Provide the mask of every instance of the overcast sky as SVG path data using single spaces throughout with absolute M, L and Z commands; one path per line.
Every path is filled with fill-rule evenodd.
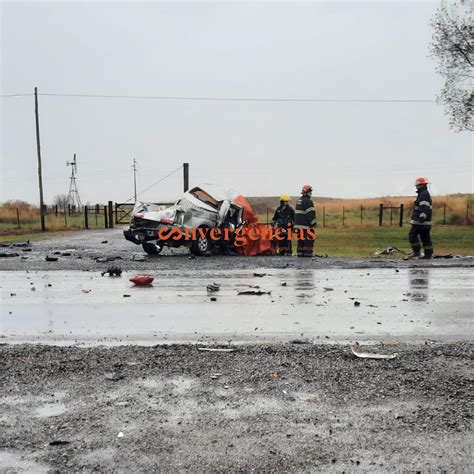
M 434 99 L 442 84 L 428 53 L 431 31 L 428 23 L 439 2 L 341 2 L 209 3 L 194 2 L 152 3 L 42 2 L 2 3 L 2 94 L 31 93 L 36 85 L 41 93 L 195 97 L 357 99 Z M 313 184 L 316 195 L 347 197 L 411 194 L 415 177 L 428 176 L 434 193 L 472 192 L 472 134 L 450 131 L 442 106 L 430 103 L 264 102 L 228 102 L 39 96 L 45 198 L 49 203 L 56 194 L 67 193 L 70 169 L 65 166 L 75 152 L 78 157 L 78 185 L 83 202 L 123 201 L 133 196 L 132 157 L 139 163 L 138 189 L 144 189 L 186 161 L 190 163 L 191 185 L 201 182 L 219 183 L 250 195 L 297 194 L 304 183 Z M 38 202 L 33 96 L 1 98 L 1 200 L 16 199 Z M 176 173 L 140 197 L 144 200 L 159 201 L 178 197 L 182 189 L 181 173 Z

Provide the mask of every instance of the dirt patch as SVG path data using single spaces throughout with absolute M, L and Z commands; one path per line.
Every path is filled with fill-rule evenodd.
M 347 471 L 428 470 L 469 471 L 471 426 L 468 398 L 472 392 L 472 343 L 455 344 L 374 346 L 370 350 L 399 355 L 394 360 L 367 360 L 354 357 L 348 346 L 299 344 L 237 346 L 233 352 L 202 352 L 192 345 L 141 347 L 86 348 L 25 345 L 0 347 L 3 368 L 0 374 L 0 404 L 1 408 L 0 457 L 3 467 L 14 469 L 28 468 L 38 471 L 54 470 L 149 471 L 158 469 L 196 471 L 260 470 L 269 471 Z M 108 380 L 103 373 L 117 371 L 125 376 L 119 380 Z M 52 440 L 69 442 L 51 445 Z

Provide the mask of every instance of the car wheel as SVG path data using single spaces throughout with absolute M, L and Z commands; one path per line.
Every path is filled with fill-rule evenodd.
M 198 233 L 196 239 L 190 249 L 191 253 L 199 256 L 203 256 L 210 255 L 212 248 L 212 244 L 210 238 L 207 234 L 203 237 Z
M 158 255 L 162 250 L 163 248 L 164 247 L 151 242 L 143 242 L 142 245 L 143 249 L 147 254 L 152 255 Z

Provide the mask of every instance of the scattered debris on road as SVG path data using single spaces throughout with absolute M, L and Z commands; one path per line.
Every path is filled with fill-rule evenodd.
M 396 358 L 398 354 L 387 355 L 383 354 L 373 353 L 364 352 L 360 352 L 361 347 L 359 343 L 356 341 L 351 344 L 351 350 L 354 355 L 359 358 L 380 359 L 394 359 Z
M 406 255 L 406 252 L 403 251 L 395 247 L 390 246 L 385 249 L 380 251 L 381 250 L 377 250 L 374 254 L 374 256 L 388 255 L 392 255 L 398 253 L 402 253 L 400 254 Z
M 66 445 L 70 444 L 70 442 L 65 440 L 54 440 L 48 443 L 50 444 L 48 445 L 53 446 L 59 446 Z
M 234 352 L 235 350 L 236 349 L 230 348 L 216 348 L 202 347 L 198 347 L 199 352 L 200 351 L 211 352 Z
M 216 283 L 212 283 L 207 285 L 207 291 L 210 292 L 215 292 L 219 291 L 220 287 L 220 285 Z
M 8 258 L 21 256 L 17 253 L 2 253 L 4 252 L 0 253 L 0 258 Z
M 117 381 L 122 379 L 125 377 L 122 373 L 114 371 L 112 372 L 108 372 L 104 373 L 104 377 L 108 380 Z
M 122 270 L 120 267 L 116 266 L 110 266 L 112 267 L 108 267 L 106 271 L 100 273 L 103 277 L 105 274 L 109 274 L 109 276 L 117 276 L 117 277 L 121 276 L 122 272 Z
M 149 286 L 154 281 L 154 277 L 150 275 L 142 275 L 138 274 L 140 275 L 135 275 L 130 278 L 128 280 L 138 286 Z
M 247 290 L 245 291 L 240 291 L 236 294 L 241 295 L 256 295 L 258 296 L 267 294 L 270 295 L 271 293 L 271 291 L 253 290 Z

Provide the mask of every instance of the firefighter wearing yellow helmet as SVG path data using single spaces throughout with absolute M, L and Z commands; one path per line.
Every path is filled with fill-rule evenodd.
M 290 197 L 286 194 L 282 194 L 280 197 L 280 203 L 274 214 L 272 221 L 272 225 L 279 237 L 275 240 L 275 244 L 278 245 L 278 253 L 281 255 L 292 255 L 292 248 L 291 241 L 288 237 L 288 231 L 294 226 L 295 210 L 289 205 Z

